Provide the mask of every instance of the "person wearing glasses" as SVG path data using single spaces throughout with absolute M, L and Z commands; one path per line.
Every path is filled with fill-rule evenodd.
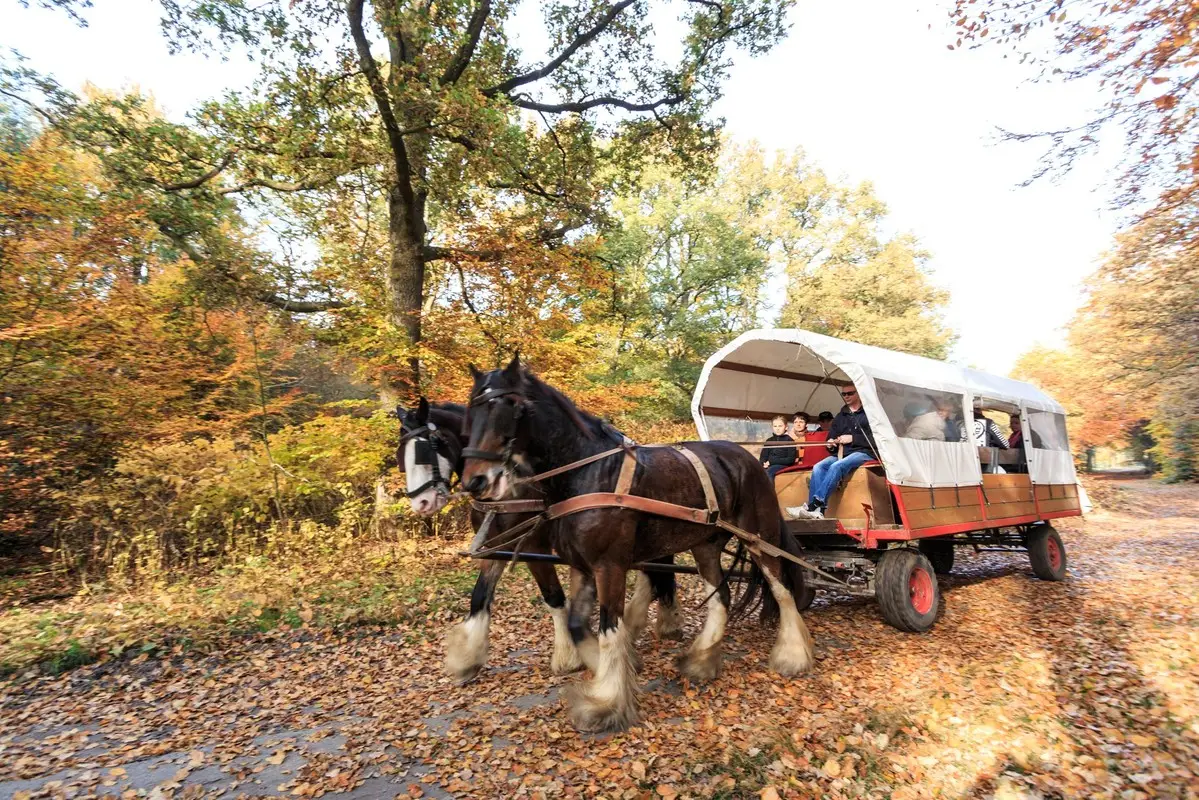
M 793 518 L 822 519 L 827 508 L 828 499 L 832 492 L 862 464 L 875 458 L 877 450 L 871 430 L 855 386 L 851 384 L 842 385 L 840 393 L 846 404 L 834 419 L 829 431 L 828 441 L 831 449 L 839 446 L 841 455 L 830 455 L 814 467 L 809 486 L 809 499 L 806 506 L 789 507 L 785 510 Z

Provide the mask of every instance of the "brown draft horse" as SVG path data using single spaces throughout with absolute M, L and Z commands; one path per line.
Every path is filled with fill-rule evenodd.
M 603 507 L 576 513 L 550 533 L 552 546 L 575 570 L 593 578 L 599 606 L 599 662 L 592 682 L 573 687 L 567 698 L 573 723 L 584 730 L 621 730 L 637 720 L 636 687 L 630 631 L 625 618 L 625 572 L 635 563 L 691 550 L 709 594 L 708 612 L 703 629 L 678 664 L 684 676 L 698 680 L 712 679 L 719 672 L 723 634 L 730 612 L 730 595 L 719 558 L 731 535 L 716 527 L 658 516 L 627 508 Z M 498 499 L 509 496 L 520 484 L 517 473 L 541 473 L 566 466 L 622 444 L 603 422 L 573 405 L 564 395 L 525 370 L 516 356 L 506 368 L 483 374 L 472 368 L 474 382 L 464 431 L 469 433 L 461 482 L 477 498 Z M 684 445 L 700 459 L 711 479 L 722 519 L 796 555 L 799 546 L 785 527 L 771 482 L 756 458 L 740 446 L 727 442 L 695 442 Z M 754 555 L 749 587 L 732 611 L 745 613 L 756 589 L 767 582 L 780 614 L 779 635 L 770 657 L 770 666 L 787 677 L 807 671 L 813 664 L 812 641 L 793 600 L 804 584 L 798 567 L 773 555 Z M 705 494 L 695 468 L 685 456 L 671 447 L 638 447 L 630 494 L 699 509 L 705 508 Z M 624 456 L 617 454 L 539 480 L 548 504 L 584 494 L 614 491 Z M 575 636 L 589 609 L 585 598 L 572 597 L 569 627 Z
M 396 458 L 406 477 L 407 495 L 415 512 L 423 516 L 434 515 L 449 501 L 452 476 L 461 475 L 463 446 L 461 435 L 466 407 L 451 403 L 431 403 L 422 396 L 416 409 L 397 409 L 402 435 Z M 479 574 L 472 592 L 469 615 L 448 635 L 445 662 L 447 672 L 460 684 L 475 678 L 487 662 L 491 606 L 498 583 L 509 562 L 503 561 L 481 561 Z M 568 615 L 564 593 L 553 564 L 530 561 L 527 565 L 538 586 L 553 621 L 554 639 L 550 668 L 556 674 L 567 674 L 585 665 L 594 670 L 597 666 L 598 644 L 589 631 L 577 644 L 568 630 Z M 660 638 L 682 638 L 681 625 L 675 601 L 675 576 L 670 573 L 639 572 L 629 612 L 638 631 L 645 627 L 650 599 L 658 601 L 657 633 Z M 532 513 L 497 515 L 492 524 L 490 538 L 498 540 L 506 531 L 532 517 Z M 521 550 L 530 553 L 551 553 L 549 525 L 527 538 Z M 472 508 L 471 523 L 476 532 L 484 520 L 485 513 Z M 533 487 L 525 487 L 518 493 L 520 498 L 541 496 Z

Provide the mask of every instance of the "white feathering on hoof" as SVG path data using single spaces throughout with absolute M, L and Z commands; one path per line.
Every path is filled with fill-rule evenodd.
M 473 679 L 486 663 L 488 650 L 490 615 L 486 612 L 470 616 L 462 623 L 453 629 L 447 637 L 445 663 L 446 671 L 460 683 L 466 683 Z
M 626 729 L 637 722 L 636 679 L 631 663 L 627 629 L 619 623 L 616 628 L 599 634 L 599 661 L 595 677 L 591 682 L 577 684 L 568 688 L 566 696 L 570 717 L 577 728 L 587 731 L 617 731 Z
M 585 664 L 578 649 L 575 645 L 570 635 L 568 624 L 568 611 L 565 606 L 560 608 L 548 608 L 553 622 L 553 650 L 551 658 L 551 671 L 556 675 L 565 675 L 581 669 Z
M 708 611 L 703 628 L 687 652 L 678 660 L 678 667 L 684 676 L 696 681 L 705 681 L 714 679 L 719 673 L 722 655 L 722 642 L 728 618 L 728 613 L 715 587 L 705 581 L 704 586 L 709 595 L 707 604 Z
M 652 597 L 652 588 L 648 576 L 643 572 L 636 572 L 634 590 L 631 601 L 626 605 L 625 612 L 623 616 L 623 624 L 627 627 L 629 642 L 636 642 L 647 625 L 648 619 L 648 610 Z
M 772 592 L 778 602 L 780 613 L 780 623 L 778 637 L 772 651 L 769 664 L 772 669 L 783 676 L 793 676 L 809 671 L 814 663 L 813 645 L 810 634 L 796 607 L 792 594 L 781 584 L 771 579 L 770 584 Z

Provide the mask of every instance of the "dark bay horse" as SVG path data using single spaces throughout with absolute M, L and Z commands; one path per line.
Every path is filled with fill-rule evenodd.
M 423 516 L 432 516 L 449 501 L 452 477 L 461 474 L 463 444 L 460 433 L 465 415 L 465 406 L 449 403 L 432 403 L 422 397 L 417 409 L 399 410 L 402 435 L 396 458 L 405 474 L 413 511 Z M 496 588 L 508 561 L 481 561 L 479 575 L 472 593 L 469 616 L 448 635 L 445 662 L 447 671 L 459 684 L 472 680 L 486 663 L 489 639 L 490 611 Z M 550 669 L 556 674 L 567 674 L 585 665 L 593 669 L 597 666 L 598 646 L 590 631 L 576 643 L 569 631 L 566 599 L 553 564 L 530 561 L 527 565 L 538 586 L 553 621 L 554 637 Z M 639 633 L 646 625 L 650 600 L 658 601 L 657 634 L 662 638 L 681 638 L 681 627 L 675 599 L 675 578 L 674 574 L 639 572 L 630 606 L 633 626 Z M 506 531 L 535 515 L 530 513 L 498 514 L 492 523 L 490 539 L 497 540 Z M 528 538 L 520 550 L 530 553 L 550 553 L 550 526 Z M 472 507 L 471 524 L 477 532 L 486 514 Z M 538 491 L 525 487 L 518 497 L 540 498 Z
M 636 509 L 607 506 L 575 513 L 551 532 L 551 546 L 573 568 L 593 578 L 599 609 L 599 662 L 592 682 L 574 688 L 567 700 L 575 726 L 588 730 L 622 730 L 637 721 L 636 688 L 630 631 L 624 603 L 625 574 L 632 564 L 691 550 L 709 595 L 708 612 L 703 629 L 679 663 L 682 674 L 697 680 L 711 679 L 718 673 L 725 625 L 731 613 L 746 612 L 756 590 L 767 584 L 780 612 L 780 630 L 769 663 L 776 672 L 789 676 L 807 671 L 813 664 L 812 642 L 793 599 L 803 585 L 799 567 L 774 555 L 755 554 L 748 588 L 737 605 L 730 607 L 730 592 L 719 558 L 731 534 L 717 527 L 647 513 Z M 502 499 L 524 485 L 518 475 L 552 471 L 622 445 L 609 426 L 573 405 L 563 394 L 526 371 L 516 357 L 506 368 L 483 374 L 472 368 L 474 382 L 464 431 L 469 432 L 462 483 L 476 498 Z M 719 510 L 720 518 L 798 556 L 800 547 L 785 527 L 771 482 L 754 455 L 729 442 L 695 442 L 684 445 L 705 467 Z M 698 509 L 706 508 L 706 493 L 696 468 L 682 451 L 668 446 L 632 447 L 636 462 L 628 494 Z M 549 505 L 594 492 L 613 492 L 621 474 L 622 452 L 538 480 Z M 587 606 L 572 599 L 570 621 L 572 636 L 581 636 L 575 610 Z

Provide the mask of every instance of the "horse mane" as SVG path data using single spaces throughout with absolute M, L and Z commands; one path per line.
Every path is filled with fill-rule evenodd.
M 571 421 L 583 434 L 588 439 L 596 438 L 595 428 L 602 426 L 602 421 L 579 408 L 562 392 L 541 380 L 531 373 L 526 373 L 526 379 L 530 384 L 549 397 L 567 416 Z
M 449 402 L 430 402 L 429 419 L 441 428 L 452 430 L 458 434 L 467 413 L 467 407 L 461 404 Z

